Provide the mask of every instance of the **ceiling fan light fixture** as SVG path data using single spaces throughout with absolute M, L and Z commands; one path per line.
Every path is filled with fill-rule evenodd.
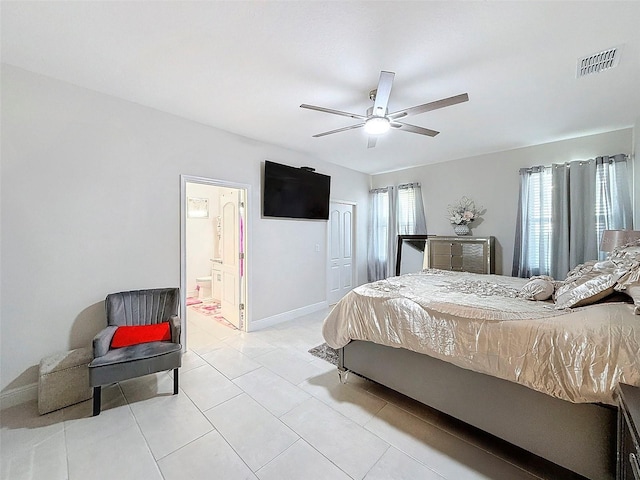
M 390 128 L 390 121 L 385 117 L 374 116 L 366 120 L 364 127 L 365 132 L 370 135 L 378 135 L 386 133 Z
M 384 134 L 392 128 L 411 133 L 434 137 L 440 133 L 437 131 L 398 121 L 412 115 L 416 115 L 465 102 L 470 99 L 467 93 L 457 95 L 389 113 L 388 103 L 395 73 L 381 70 L 378 87 L 370 92 L 369 97 L 375 104 L 368 108 L 365 115 L 356 114 L 313 105 L 301 104 L 299 107 L 347 117 L 359 120 L 359 123 L 313 135 L 313 137 L 320 137 L 350 130 L 363 128 L 364 132 L 369 135 L 367 148 L 375 148 L 377 137 Z

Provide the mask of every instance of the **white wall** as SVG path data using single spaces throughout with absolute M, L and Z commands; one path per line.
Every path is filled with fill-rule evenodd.
M 640 230 L 640 117 L 638 117 L 635 123 L 633 137 L 633 161 L 634 165 L 633 176 L 634 211 L 634 230 Z
M 192 175 L 252 185 L 248 208 L 250 322 L 326 301 L 326 222 L 261 219 L 261 168 L 265 159 L 296 166 L 308 165 L 332 177 L 332 197 L 357 202 L 359 212 L 367 212 L 369 176 L 320 161 L 289 150 L 256 141 L 12 67 L 2 65 L 1 212 L 1 387 L 3 393 L 36 382 L 38 360 L 54 352 L 88 345 L 91 339 L 105 324 L 103 301 L 108 292 L 179 285 L 180 257 L 180 174 Z M 366 280 L 366 215 L 358 215 L 357 267 L 359 284 Z M 323 247 L 316 254 L 315 245 Z
M 417 181 L 421 183 L 425 208 L 428 234 L 453 235 L 452 225 L 448 222 L 447 205 L 455 203 L 463 196 L 467 196 L 486 208 L 486 212 L 480 221 L 472 223 L 472 236 L 494 236 L 496 240 L 496 273 L 511 275 L 519 185 L 519 169 L 535 165 L 544 165 L 619 153 L 631 154 L 633 129 L 625 129 L 607 133 L 582 137 L 551 143 L 467 158 L 374 176 L 372 180 L 374 188 L 402 183 Z

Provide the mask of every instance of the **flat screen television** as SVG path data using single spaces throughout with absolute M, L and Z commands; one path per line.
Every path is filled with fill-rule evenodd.
M 318 219 L 327 220 L 329 215 L 330 176 L 317 173 L 307 168 L 298 168 L 267 161 L 265 161 L 263 197 L 263 217 L 278 217 L 308 219 Z

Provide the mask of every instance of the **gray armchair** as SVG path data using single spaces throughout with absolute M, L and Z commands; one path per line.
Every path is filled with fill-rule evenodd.
M 181 324 L 178 316 L 179 288 L 165 288 L 124 292 L 111 294 L 106 297 L 105 304 L 108 326 L 96 335 L 93 341 L 94 360 L 89 364 L 90 385 L 93 389 L 93 416 L 99 415 L 101 408 L 101 386 L 144 375 L 173 369 L 174 394 L 178 394 L 178 369 L 181 365 L 181 348 L 180 340 Z M 111 342 L 118 326 L 135 326 L 157 324 L 163 322 L 170 322 L 171 341 L 157 341 L 116 348 L 111 348 Z

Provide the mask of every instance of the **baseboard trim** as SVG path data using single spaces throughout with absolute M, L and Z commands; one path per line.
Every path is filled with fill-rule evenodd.
M 16 388 L 0 394 L 0 410 L 11 407 L 34 400 L 37 400 L 38 396 L 38 383 L 34 383 L 25 386 Z
M 313 313 L 328 308 L 328 301 L 318 302 L 318 303 L 299 308 L 261 319 L 251 321 L 248 325 L 247 331 L 250 332 L 260 330 L 287 321 L 291 320 L 297 317 Z
M 271 316 L 256 320 L 250 322 L 247 330 L 248 332 L 261 330 L 280 323 L 291 320 L 298 317 L 316 312 L 329 307 L 328 302 L 323 301 L 317 303 Z M 0 410 L 11 407 L 34 400 L 38 399 L 38 382 L 28 385 L 16 388 L 6 392 L 0 393 Z

